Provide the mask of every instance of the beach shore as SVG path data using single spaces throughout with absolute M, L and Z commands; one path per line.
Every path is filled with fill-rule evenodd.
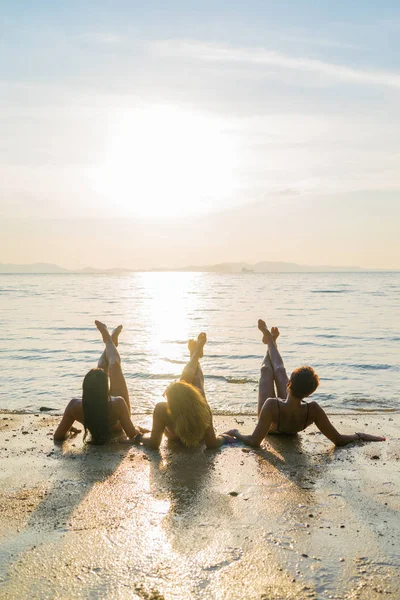
M 163 443 L 159 452 L 113 443 L 103 448 L 82 444 L 82 434 L 56 445 L 51 437 L 59 418 L 48 414 L 0 413 L 0 537 L 1 543 L 0 598 L 25 598 L 198 599 L 271 599 L 302 598 L 367 599 L 400 597 L 400 414 L 335 415 L 333 422 L 341 432 L 365 431 L 388 437 L 385 443 L 357 443 L 337 449 L 313 427 L 295 437 L 269 436 L 265 447 L 254 451 L 239 444 L 214 451 L 190 451 Z M 238 427 L 241 431 L 251 432 L 255 417 L 215 417 L 217 431 Z M 135 424 L 150 425 L 150 415 L 134 416 Z

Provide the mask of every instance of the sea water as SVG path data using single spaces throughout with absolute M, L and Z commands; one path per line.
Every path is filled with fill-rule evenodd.
M 232 274 L 150 272 L 113 275 L 78 274 L 0 275 L 1 363 L 0 410 L 35 411 L 44 406 L 62 410 L 71 397 L 80 396 L 83 376 L 96 363 L 103 349 L 101 338 L 94 325 L 94 318 L 102 320 L 111 328 L 123 323 L 119 348 L 131 398 L 132 413 L 151 412 L 168 383 L 178 378 L 188 358 L 187 340 L 204 330 L 208 338 L 202 363 L 208 400 L 215 413 L 254 414 L 256 410 L 259 369 L 265 348 L 256 324 L 259 318 L 264 318 L 269 326 L 278 326 L 281 333 L 278 344 L 288 372 L 301 365 L 312 365 L 321 378 L 321 385 L 313 397 L 329 412 L 398 411 L 400 395 L 400 273 Z

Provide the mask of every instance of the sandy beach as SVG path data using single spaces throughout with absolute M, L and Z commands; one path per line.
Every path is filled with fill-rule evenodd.
M 51 437 L 59 417 L 43 414 L 0 414 L 1 479 L 0 486 L 1 504 L 0 531 L 1 541 L 0 598 L 42 598 L 241 599 L 320 598 L 349 599 L 399 598 L 400 576 L 400 495 L 400 414 L 335 416 L 334 422 L 342 432 L 363 431 L 387 435 L 387 443 L 359 443 L 338 450 L 312 427 L 295 438 L 269 437 L 266 447 L 254 451 L 239 444 L 216 451 L 191 451 L 163 444 L 159 452 L 114 443 L 106 447 L 84 446 L 81 434 L 57 446 Z M 256 419 L 252 417 L 217 417 L 214 422 L 219 432 L 234 427 L 250 431 Z M 138 424 L 149 425 L 150 416 L 134 417 Z

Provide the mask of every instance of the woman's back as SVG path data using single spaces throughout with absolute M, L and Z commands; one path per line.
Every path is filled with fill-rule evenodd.
M 294 435 L 304 429 L 313 422 L 310 413 L 310 403 L 304 402 L 299 406 L 294 406 L 286 400 L 284 401 L 276 398 L 271 400 L 275 400 L 275 410 L 273 410 L 273 418 L 270 431 L 272 433 L 279 433 L 289 435 Z

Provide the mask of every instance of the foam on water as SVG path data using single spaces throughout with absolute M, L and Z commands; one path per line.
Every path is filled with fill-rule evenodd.
M 125 326 L 120 338 L 120 350 L 134 412 L 150 412 L 170 381 L 178 378 L 188 356 L 186 340 L 204 330 L 209 334 L 203 362 L 207 395 L 214 411 L 220 413 L 255 413 L 260 362 L 265 350 L 256 324 L 259 317 L 266 319 L 268 324 L 280 326 L 279 346 L 289 372 L 300 364 L 312 364 L 320 376 L 322 385 L 314 396 L 330 412 L 391 411 L 399 409 L 400 385 L 399 379 L 400 361 L 398 349 L 400 322 L 400 273 L 379 273 L 227 275 L 194 273 L 138 273 L 118 275 L 0 275 L 0 308 L 3 344 L 0 350 L 3 372 L 0 394 L 0 408 L 22 411 L 33 411 L 44 405 L 61 411 L 70 397 L 79 395 L 84 374 L 95 364 L 102 351 L 102 343 L 92 321 L 98 317 L 112 327 L 120 323 Z

